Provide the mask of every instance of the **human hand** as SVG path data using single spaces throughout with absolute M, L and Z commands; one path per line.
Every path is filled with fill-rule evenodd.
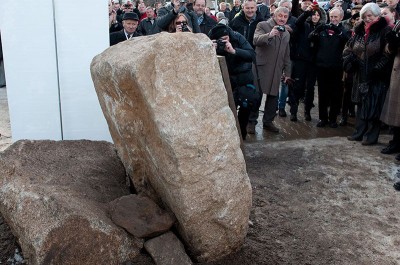
M 224 43 L 225 41 L 225 48 L 224 50 L 229 53 L 231 54 L 235 54 L 236 52 L 236 51 L 233 47 L 231 43 L 227 40 L 223 40 Z
M 280 32 L 275 28 L 278 26 L 275 26 L 271 31 L 269 34 L 270 37 L 273 37 L 279 35 Z

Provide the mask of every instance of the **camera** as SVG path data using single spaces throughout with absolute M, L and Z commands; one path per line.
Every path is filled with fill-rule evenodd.
M 275 28 L 280 32 L 285 32 L 286 30 L 285 26 L 282 26 L 280 25 Z
M 226 44 L 222 39 L 219 39 L 216 41 L 217 45 L 216 49 L 217 53 L 220 52 L 224 52 Z
M 182 33 L 183 32 L 190 32 L 189 27 L 188 29 L 187 22 L 186 24 L 185 22 L 181 24 Z

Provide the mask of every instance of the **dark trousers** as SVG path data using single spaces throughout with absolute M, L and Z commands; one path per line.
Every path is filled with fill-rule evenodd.
M 342 78 L 343 72 L 341 67 L 337 67 L 329 68 L 318 67 L 317 72 L 318 87 L 319 119 L 325 121 L 336 122 L 338 116 L 340 112 L 341 103 L 343 92 L 343 85 Z
M 245 140 L 247 135 L 247 129 L 246 129 L 249 119 L 250 114 L 250 110 L 248 108 L 244 108 L 240 107 L 238 113 L 238 120 L 242 136 L 242 139 Z
M 267 95 L 266 101 L 265 102 L 263 119 L 263 123 L 272 123 L 276 115 L 276 112 L 278 104 L 278 97 L 276 96 Z
M 293 60 L 292 63 L 292 77 L 295 81 L 294 85 L 289 88 L 289 94 L 290 114 L 297 114 L 300 99 L 304 97 L 305 108 L 305 112 L 309 112 L 313 106 L 314 94 L 314 88 L 317 76 L 315 67 L 313 63 L 300 60 Z
M 393 137 L 393 139 L 388 143 L 391 145 L 398 147 L 400 147 L 400 127 L 392 127 Z
M 355 131 L 352 135 L 353 139 L 361 140 L 365 141 L 369 143 L 375 143 L 379 140 L 378 139 L 380 133 L 381 121 L 377 119 L 373 120 L 364 120 L 360 119 L 362 106 L 358 104 L 357 109 L 356 120 Z
M 255 107 L 256 111 L 251 111 L 249 115 L 249 123 L 256 125 L 258 123 L 259 111 L 258 111 L 261 105 L 263 94 L 261 90 L 260 89 L 258 90 L 260 94 L 259 97 L 259 101 L 258 101 L 256 106 Z
M 342 116 L 343 118 L 347 118 L 349 113 L 354 113 L 355 108 L 355 104 L 351 101 L 351 97 L 353 84 L 353 75 L 352 73 L 348 74 L 346 72 L 344 79 L 344 93 L 342 103 L 342 112 L 341 110 Z

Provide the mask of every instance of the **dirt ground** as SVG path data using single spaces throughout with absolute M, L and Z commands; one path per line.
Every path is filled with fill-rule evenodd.
M 393 189 L 392 185 L 400 173 L 397 165 L 393 161 L 393 156 L 379 155 L 380 145 L 367 147 L 348 141 L 343 137 L 321 139 L 279 142 L 269 144 L 257 143 L 246 145 L 247 167 L 253 190 L 253 207 L 250 218 L 252 223 L 243 250 L 214 264 L 229 265 L 258 264 L 400 264 L 399 212 L 400 194 Z
M 253 205 L 250 218 L 250 227 L 243 248 L 238 252 L 210 265 L 279 264 L 400 264 L 400 193 L 395 191 L 392 186 L 394 182 L 400 180 L 400 169 L 394 161 L 394 155 L 383 155 L 379 152 L 390 139 L 390 135 L 382 135 L 377 146 L 363 146 L 358 142 L 349 142 L 344 136 L 351 132 L 353 119 L 349 127 L 334 129 L 329 128 L 315 129 L 316 115 L 313 115 L 313 122 L 304 122 L 300 115 L 298 123 L 292 123 L 286 118 L 277 117 L 276 122 L 282 133 L 273 135 L 264 132 L 259 124 L 256 136 L 250 136 L 245 145 L 247 168 L 253 191 Z M 17 245 L 11 232 L 0 215 L 0 264 L 12 264 L 6 261 L 14 255 Z M 4 117 L 4 102 L 1 97 L 5 92 L 0 89 L 0 134 L 0 152 L 12 142 L 8 117 Z M 129 264 L 154 264 L 148 255 L 144 254 Z

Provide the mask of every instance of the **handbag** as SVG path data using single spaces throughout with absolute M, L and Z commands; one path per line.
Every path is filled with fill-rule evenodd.
M 250 109 L 250 111 L 257 111 L 258 109 L 258 103 L 260 96 L 260 94 L 255 86 L 251 84 L 247 84 L 247 85 L 236 87 L 233 92 L 234 99 L 236 106 L 241 106 L 239 107 Z

